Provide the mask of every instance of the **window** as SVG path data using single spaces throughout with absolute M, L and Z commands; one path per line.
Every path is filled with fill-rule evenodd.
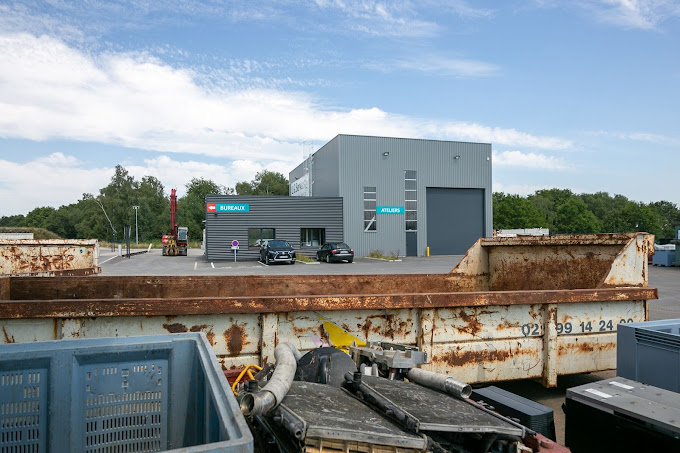
M 416 171 L 410 170 L 405 170 L 405 231 L 417 231 L 417 176 Z
M 325 229 L 321 228 L 301 228 L 300 244 L 302 248 L 302 246 L 315 247 L 320 247 L 325 241 Z
M 377 231 L 376 216 L 376 203 L 377 199 L 376 194 L 376 187 L 363 187 L 364 211 L 364 232 L 373 231 Z
M 266 240 L 275 239 L 275 229 L 271 228 L 248 228 L 248 247 L 260 247 Z

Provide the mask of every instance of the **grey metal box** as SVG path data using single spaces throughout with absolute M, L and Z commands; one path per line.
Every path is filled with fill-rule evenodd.
M 183 448 L 182 452 L 253 452 L 253 438 L 206 337 L 202 332 L 168 335 L 70 340 L 0 345 L 0 451 L 59 451 L 82 452 L 127 451 L 164 451 Z
M 566 446 L 576 453 L 626 452 L 645 453 L 676 452 L 680 450 L 680 394 L 620 377 L 617 377 L 575 387 L 567 390 L 565 406 L 566 422 Z
M 617 375 L 675 392 L 680 392 L 680 319 L 622 324 L 617 325 Z
M 496 412 L 508 417 L 512 417 L 518 419 L 521 424 L 553 440 L 556 440 L 556 436 L 553 410 L 546 406 L 538 403 L 495 386 L 490 386 L 481 388 L 474 389 L 470 398 L 478 402 L 482 401 L 492 406 Z

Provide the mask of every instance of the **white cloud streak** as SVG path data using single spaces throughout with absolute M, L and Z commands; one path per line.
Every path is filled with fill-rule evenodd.
M 495 144 L 544 149 L 566 149 L 573 145 L 567 139 L 538 136 L 515 130 L 470 123 L 419 119 L 389 113 L 377 108 L 342 110 L 324 107 L 303 93 L 258 89 L 228 89 L 199 85 L 196 81 L 199 76 L 194 70 L 172 67 L 149 54 L 107 53 L 89 54 L 69 46 L 57 39 L 23 33 L 0 34 L 0 137 L 36 140 L 62 139 L 89 141 L 164 152 L 185 152 L 239 160 L 244 154 L 261 161 L 284 161 L 294 164 L 300 156 L 290 154 L 303 140 L 326 141 L 339 133 L 414 137 L 491 142 Z
M 517 167 L 533 169 L 550 170 L 567 170 L 571 168 L 562 158 L 531 152 L 527 153 L 516 151 L 511 151 L 493 152 L 493 165 L 499 167 Z
M 590 135 L 629 141 L 629 140 L 640 141 L 656 144 L 676 146 L 680 145 L 680 139 L 658 134 L 643 132 L 627 132 L 597 131 L 595 132 L 589 132 Z
M 580 0 L 576 1 L 554 0 L 533 0 L 538 7 L 553 8 L 572 8 L 584 10 L 588 13 L 588 17 L 598 22 L 626 29 L 653 30 L 658 30 L 663 22 L 680 17 L 680 4 L 675 0 Z
M 451 58 L 438 55 L 425 55 L 421 54 L 413 58 L 404 58 L 392 61 L 371 62 L 365 66 L 371 69 L 378 70 L 385 72 L 391 72 L 397 70 L 403 70 L 414 71 L 437 75 L 460 77 L 487 77 L 497 75 L 500 71 L 500 67 L 494 64 L 471 59 L 459 58 Z
M 3 177 L 0 183 L 0 199 L 4 200 L 0 207 L 0 215 L 25 214 L 36 207 L 49 206 L 56 208 L 60 206 L 77 202 L 84 193 L 98 194 L 100 189 L 107 185 L 114 173 L 114 167 L 94 168 L 72 156 L 61 152 L 56 152 L 47 156 L 37 158 L 21 163 L 0 159 L 0 164 L 3 169 Z M 254 174 L 265 169 L 280 172 L 287 176 L 289 169 L 288 162 L 276 161 L 271 162 L 265 167 L 259 162 L 245 158 L 221 164 L 208 163 L 197 160 L 178 160 L 166 155 L 143 160 L 143 165 L 124 165 L 129 174 L 139 181 L 145 176 L 153 176 L 159 179 L 169 194 L 170 188 L 177 188 L 179 197 L 185 194 L 185 185 L 193 178 L 208 178 L 221 186 L 234 187 L 236 182 L 253 179 Z

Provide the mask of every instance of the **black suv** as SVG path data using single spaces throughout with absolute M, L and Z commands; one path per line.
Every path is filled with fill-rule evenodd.
M 268 265 L 275 262 L 287 262 L 294 265 L 296 261 L 296 253 L 290 244 L 284 240 L 267 240 L 266 244 L 262 244 L 260 251 L 260 261 Z

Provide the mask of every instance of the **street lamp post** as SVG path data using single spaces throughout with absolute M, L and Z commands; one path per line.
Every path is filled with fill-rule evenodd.
M 135 211 L 135 225 L 136 241 L 136 245 L 138 245 L 138 228 L 137 215 L 139 207 L 140 206 L 136 205 L 132 207 Z

